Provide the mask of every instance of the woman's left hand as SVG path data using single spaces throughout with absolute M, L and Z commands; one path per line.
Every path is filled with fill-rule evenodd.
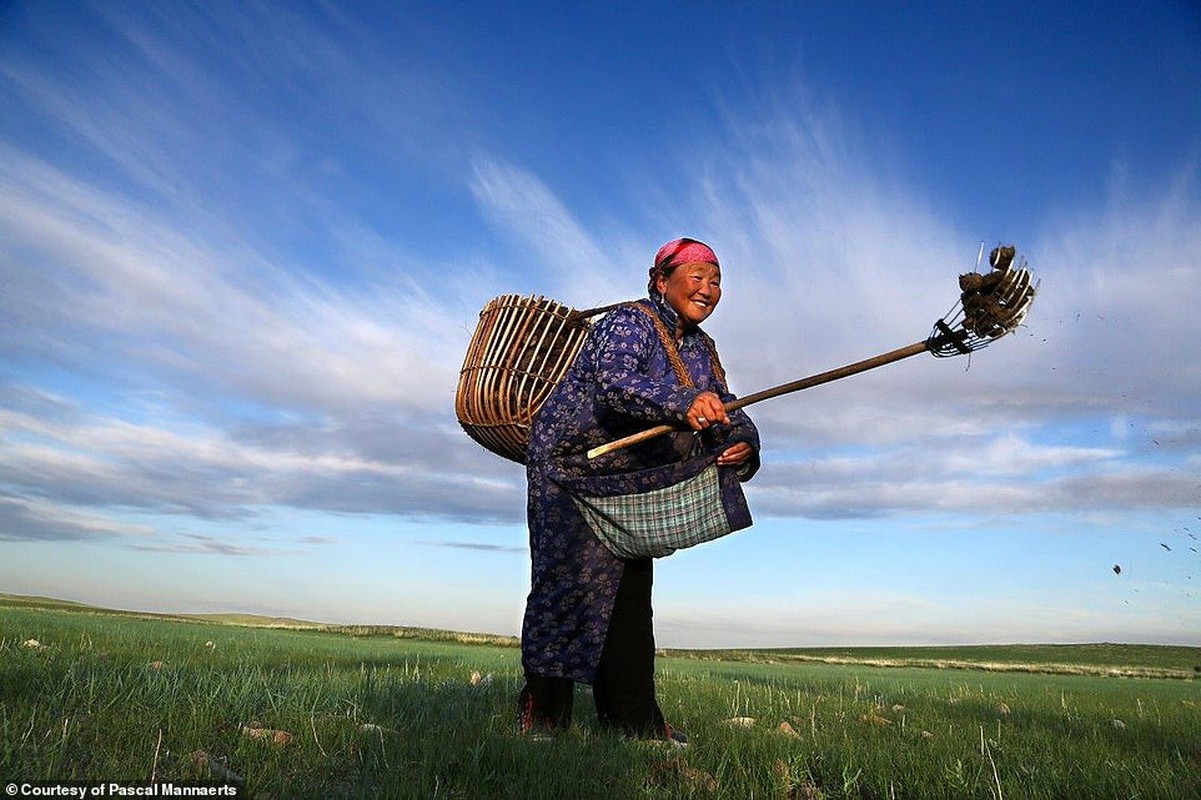
M 750 458 L 754 451 L 750 444 L 741 441 L 735 443 L 724 451 L 718 456 L 717 463 L 720 466 L 730 466 L 739 465 L 745 462 Z

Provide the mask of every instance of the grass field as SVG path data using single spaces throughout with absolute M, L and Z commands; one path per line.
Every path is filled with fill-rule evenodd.
M 551 742 L 529 742 L 513 733 L 513 702 L 519 686 L 519 655 L 511 640 L 438 632 L 423 640 L 416 631 L 375 628 L 327 629 L 293 620 L 255 627 L 218 620 L 107 613 L 66 603 L 0 597 L 0 781 L 231 779 L 250 797 L 670 798 L 1201 798 L 1201 683 L 1193 678 L 1201 656 L 1195 649 L 1110 645 L 1042 647 L 833 649 L 669 653 L 659 660 L 660 700 L 669 719 L 690 734 L 693 745 L 683 752 L 597 733 L 586 687 L 578 689 L 576 730 Z

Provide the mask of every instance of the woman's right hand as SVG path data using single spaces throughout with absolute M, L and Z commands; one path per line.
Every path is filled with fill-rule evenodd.
M 696 431 L 701 431 L 715 424 L 729 424 L 729 417 L 720 398 L 713 392 L 705 391 L 697 396 L 686 413 L 686 420 L 691 428 Z

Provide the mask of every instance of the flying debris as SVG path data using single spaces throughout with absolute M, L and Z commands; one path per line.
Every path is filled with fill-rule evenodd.
M 1114 564 L 1112 568 L 1114 573 L 1117 575 L 1121 575 L 1121 566 L 1117 564 Z

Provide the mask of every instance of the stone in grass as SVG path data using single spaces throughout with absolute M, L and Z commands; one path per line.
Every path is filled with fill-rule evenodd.
M 801 738 L 801 736 L 788 721 L 784 721 L 779 724 L 776 730 L 781 734 L 793 738 Z
M 725 724 L 731 727 L 751 728 L 755 724 L 756 719 L 752 717 L 741 716 L 739 717 L 733 717 L 725 720 Z
M 194 765 L 207 773 L 211 778 L 228 783 L 244 783 L 244 778 L 224 765 L 221 761 L 202 750 L 196 750 L 191 755 L 191 759 Z
M 251 722 L 248 726 L 243 726 L 242 731 L 247 737 L 255 740 L 270 743 L 277 746 L 288 746 L 294 739 L 293 735 L 286 731 L 266 728 L 260 723 L 256 722 Z
M 893 725 L 892 721 L 880 715 L 877 711 L 873 710 L 860 716 L 860 720 L 866 722 L 883 727 Z

